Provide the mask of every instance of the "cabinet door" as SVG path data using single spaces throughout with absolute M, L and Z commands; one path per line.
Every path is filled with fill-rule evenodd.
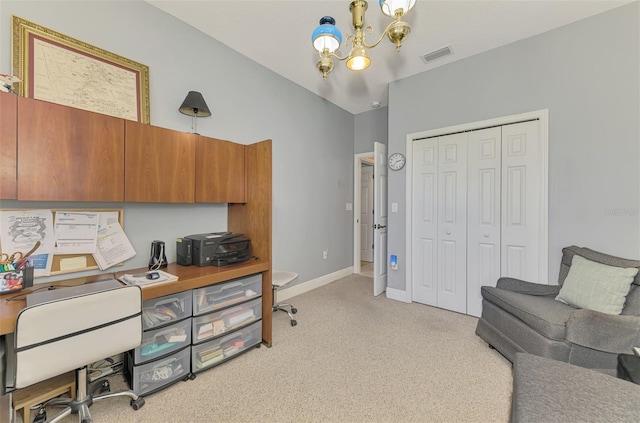
M 195 140 L 193 134 L 176 131 L 131 121 L 126 121 L 125 129 L 126 137 L 125 148 L 126 152 L 125 169 L 125 201 L 132 202 L 194 203 L 195 169 Z
M 196 202 L 229 203 L 246 203 L 245 170 L 245 145 L 206 137 L 197 136 L 196 175 Z
M 0 92 L 0 194 L 0 198 L 5 199 L 16 199 L 16 191 L 17 129 L 17 95 Z
M 20 97 L 18 103 L 18 200 L 51 201 L 84 201 L 107 202 L 124 200 L 124 120 L 122 119 L 46 102 Z

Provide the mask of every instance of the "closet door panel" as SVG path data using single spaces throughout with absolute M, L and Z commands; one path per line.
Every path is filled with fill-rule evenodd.
M 413 203 L 412 218 L 412 295 L 414 301 L 433 306 L 437 306 L 437 205 L 438 149 L 437 139 L 417 140 L 413 144 L 412 177 Z
M 503 176 L 502 191 L 502 255 L 504 259 L 501 266 L 501 275 L 522 279 L 531 282 L 539 282 L 538 266 L 539 258 L 539 242 L 538 238 L 540 219 L 539 201 L 541 190 L 540 182 L 541 177 L 538 163 L 540 159 L 538 140 L 539 134 L 539 121 L 532 121 L 502 126 L 502 172 Z
M 466 201 L 467 179 L 467 133 L 462 133 L 439 137 L 438 142 L 439 159 L 438 164 L 438 264 L 438 307 L 464 313 L 466 312 L 466 277 L 467 255 L 466 240 L 467 223 Z
M 468 263 L 467 276 L 467 314 L 480 316 L 482 309 L 481 286 L 495 286 L 500 273 L 501 209 L 500 205 L 501 185 L 501 128 L 497 127 L 469 132 L 467 145 L 468 161 L 468 190 L 467 197 L 468 201 L 467 256 Z

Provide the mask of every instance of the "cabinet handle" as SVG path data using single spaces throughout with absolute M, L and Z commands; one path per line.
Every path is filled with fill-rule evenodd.
M 484 233 L 484 237 L 487 238 L 489 237 L 489 233 Z
M 445 232 L 447 233 L 445 234 L 450 235 L 451 233 L 451 231 L 449 230 Z

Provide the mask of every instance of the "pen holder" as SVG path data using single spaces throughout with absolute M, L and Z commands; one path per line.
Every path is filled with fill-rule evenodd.
M 22 269 L 0 272 L 0 294 L 8 292 L 15 292 L 33 286 L 34 268 L 32 267 L 26 267 Z

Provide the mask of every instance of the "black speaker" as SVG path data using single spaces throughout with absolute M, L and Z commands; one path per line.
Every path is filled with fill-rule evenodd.
M 177 264 L 185 266 L 191 265 L 193 263 L 192 252 L 192 240 L 187 238 L 177 238 L 176 243 L 177 260 Z

